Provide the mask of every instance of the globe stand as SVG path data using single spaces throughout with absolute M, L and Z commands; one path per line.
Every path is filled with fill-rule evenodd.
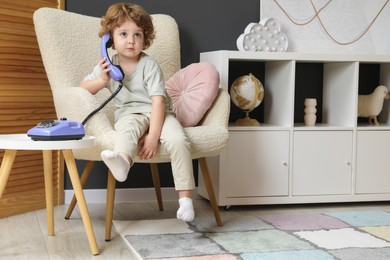
M 260 126 L 260 123 L 255 119 L 250 118 L 249 115 L 249 111 L 244 111 L 245 113 L 245 117 L 237 120 L 235 121 L 235 125 L 240 126 Z

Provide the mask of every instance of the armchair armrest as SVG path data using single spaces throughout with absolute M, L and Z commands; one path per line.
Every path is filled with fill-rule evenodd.
M 218 94 L 213 103 L 201 121 L 197 126 L 184 128 L 185 131 L 192 145 L 192 158 L 195 159 L 199 158 L 218 155 L 220 151 L 226 144 L 229 136 L 228 129 L 228 122 L 230 111 L 230 97 L 228 93 L 220 88 Z
M 230 109 L 230 95 L 224 90 L 219 88 L 219 92 L 212 105 L 207 112 L 198 125 L 200 126 L 217 125 L 225 127 L 227 130 L 229 117 Z

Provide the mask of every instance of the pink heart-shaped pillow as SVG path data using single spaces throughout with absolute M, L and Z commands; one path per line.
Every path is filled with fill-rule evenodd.
M 218 93 L 219 85 L 220 81 L 219 74 L 214 65 L 207 62 L 200 62 L 191 64 L 175 73 L 166 83 L 166 90 L 172 100 L 173 109 L 177 118 L 184 128 L 197 125 L 207 111 L 209 109 Z

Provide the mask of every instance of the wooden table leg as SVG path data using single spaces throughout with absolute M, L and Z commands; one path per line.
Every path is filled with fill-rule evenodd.
M 52 161 L 52 150 L 43 150 L 44 174 L 45 191 L 46 203 L 46 213 L 47 217 L 48 233 L 49 236 L 54 236 L 55 233 L 54 228 L 54 216 L 53 195 L 53 179 L 52 166 L 53 168 Z
M 87 207 L 78 172 L 72 150 L 62 150 L 65 160 L 69 175 L 80 211 L 80 212 L 86 232 L 90 247 L 92 254 L 95 255 L 99 254 L 99 251 L 96 240 L 89 213 Z
M 5 189 L 8 179 L 17 151 L 15 150 L 5 150 L 3 157 L 3 158 L 0 169 L 0 198 L 1 198 Z
M 88 179 L 92 172 L 92 170 L 96 162 L 97 161 L 88 161 L 80 178 L 81 186 L 84 187 Z M 77 201 L 75 196 L 73 196 L 73 197 L 66 213 L 65 218 L 65 219 L 69 219 L 76 205 Z

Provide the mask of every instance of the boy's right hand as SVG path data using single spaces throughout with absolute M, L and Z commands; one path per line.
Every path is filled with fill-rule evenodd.
M 102 81 L 107 85 L 111 78 L 109 75 L 109 71 L 112 70 L 107 66 L 111 63 L 108 61 L 106 63 L 106 58 L 103 57 L 99 62 L 99 65 L 102 73 L 101 76 Z

